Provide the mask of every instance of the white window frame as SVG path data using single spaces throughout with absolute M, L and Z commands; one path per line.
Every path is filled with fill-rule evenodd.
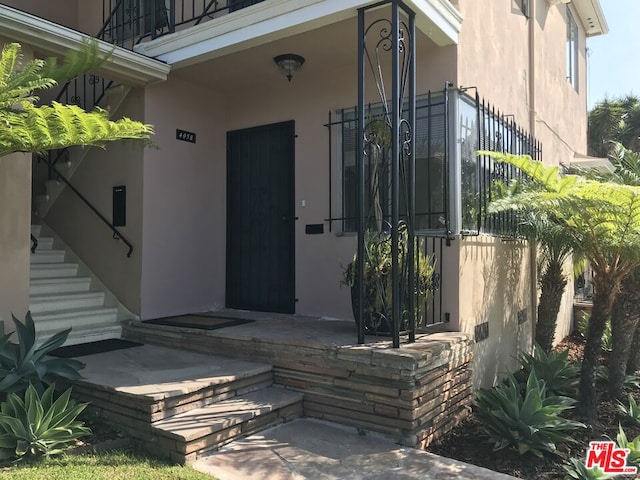
M 579 88 L 579 32 L 577 22 L 568 5 L 566 11 L 567 19 L 566 51 L 567 71 L 567 79 L 577 92 Z

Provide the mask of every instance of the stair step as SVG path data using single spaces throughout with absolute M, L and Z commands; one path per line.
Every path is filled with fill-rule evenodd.
M 63 346 L 67 346 L 92 342 L 110 339 L 121 338 L 122 329 L 120 323 L 115 324 L 101 325 L 94 325 L 86 327 L 73 328 Z M 37 344 L 41 344 L 47 339 L 61 330 L 58 329 L 56 330 L 45 330 L 37 332 Z
M 37 247 L 37 252 L 43 251 L 44 250 L 48 251 L 52 250 L 54 241 L 54 237 L 37 237 L 38 244 Z
M 89 277 L 60 277 L 58 278 L 42 278 L 32 279 L 30 282 L 30 295 L 50 294 L 59 293 L 82 292 L 89 291 L 91 280 Z
M 48 331 L 58 331 L 66 329 L 70 327 L 76 329 L 94 326 L 98 326 L 102 324 L 112 326 L 118 324 L 117 319 L 117 308 L 107 307 L 95 307 L 91 308 L 61 310 L 50 312 L 39 312 L 33 313 L 34 322 L 38 324 L 39 330 Z
M 157 445 L 175 460 L 182 456 L 183 460 L 188 460 L 196 455 L 211 451 L 237 438 L 248 435 L 259 429 L 295 418 L 302 415 L 302 394 L 276 387 L 270 387 L 247 395 L 226 400 L 170 417 L 153 423 L 152 426 L 155 433 L 166 440 Z M 169 445 L 176 445 L 172 449 Z
M 31 264 L 56 263 L 63 263 L 65 258 L 66 250 L 43 250 L 37 249 L 36 252 L 31 254 Z
M 40 235 L 41 229 L 41 225 L 37 224 L 32 224 L 31 227 L 31 234 L 37 237 Z
M 42 295 L 37 295 L 30 297 L 30 309 L 32 313 L 77 309 L 88 307 L 96 307 L 104 305 L 105 294 L 102 292 L 84 292 L 82 293 L 52 294 Z
M 77 276 L 78 267 L 78 263 L 57 263 L 53 264 L 31 264 L 30 269 L 30 279 L 43 278 L 72 277 Z

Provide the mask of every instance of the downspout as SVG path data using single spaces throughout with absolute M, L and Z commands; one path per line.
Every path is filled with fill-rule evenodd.
M 532 137 L 536 139 L 536 100 L 535 81 L 536 77 L 535 73 L 536 69 L 535 60 L 535 20 L 537 12 L 536 4 L 538 0 L 533 0 L 528 3 L 530 8 L 528 22 L 529 32 L 529 50 L 528 54 L 529 64 L 528 89 L 529 99 L 529 129 Z M 532 307 L 531 313 L 532 351 L 535 344 L 537 317 L 537 267 L 536 269 L 537 260 L 536 256 L 537 250 L 537 245 L 533 241 L 529 248 L 530 256 L 530 273 L 531 277 L 530 292 L 530 299 Z

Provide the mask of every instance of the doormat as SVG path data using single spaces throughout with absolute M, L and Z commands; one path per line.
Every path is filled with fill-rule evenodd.
M 201 315 L 181 315 L 183 316 L 170 317 L 143 321 L 143 323 L 153 324 L 158 325 L 211 330 L 234 326 L 254 322 L 254 320 L 233 318 L 212 317 Z
M 49 353 L 49 355 L 61 358 L 71 358 L 107 352 L 141 346 L 144 344 L 122 339 L 107 339 L 104 340 L 81 344 L 60 347 L 57 349 Z

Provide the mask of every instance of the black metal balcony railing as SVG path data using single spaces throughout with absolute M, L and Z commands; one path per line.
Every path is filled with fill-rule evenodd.
M 197 25 L 205 21 L 225 15 L 265 0 L 103 0 L 103 28 L 97 37 L 121 47 L 131 49 L 138 43 L 147 39 L 153 39 L 166 34 L 174 32 L 182 27 Z

